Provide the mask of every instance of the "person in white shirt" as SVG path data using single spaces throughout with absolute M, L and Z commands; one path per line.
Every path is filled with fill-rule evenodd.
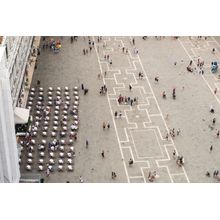
M 82 176 L 79 177 L 80 183 L 83 183 L 84 181 L 82 177 Z

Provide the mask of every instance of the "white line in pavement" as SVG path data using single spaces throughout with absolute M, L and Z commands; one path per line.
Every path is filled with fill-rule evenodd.
M 183 173 L 175 173 L 171 174 L 172 176 L 183 175 L 185 174 Z
M 149 159 L 143 160 L 141 159 L 143 158 L 137 158 L 137 160 L 135 160 L 135 163 L 147 163 L 148 167 L 149 170 L 150 166 Z M 145 168 L 147 168 L 146 166 Z
M 169 176 L 171 183 L 173 183 L 174 182 L 168 167 L 169 166 L 165 165 L 160 166 L 158 162 L 160 160 L 156 160 L 156 165 L 157 163 L 158 168 L 163 168 L 167 169 L 167 172 Z
M 147 81 L 151 91 L 156 103 L 160 113 L 162 117 L 162 119 L 166 128 L 166 129 L 169 134 L 169 130 L 165 120 L 162 114 L 162 112 L 159 105 L 154 93 L 153 89 L 152 88 L 147 75 L 144 68 L 141 60 L 139 56 L 139 53 L 137 56 L 137 60 L 138 59 L 142 69 Z M 177 153 L 177 150 L 174 142 L 171 136 L 171 139 L 170 139 L 174 147 L 174 148 L 176 151 Z M 185 174 L 187 181 L 188 182 L 190 182 L 185 170 L 184 166 L 183 169 L 183 170 Z M 172 179 L 171 180 L 172 182 Z
M 130 149 L 132 147 L 130 146 L 121 146 L 121 148 L 126 149 Z
M 166 138 L 163 137 L 161 132 L 158 125 L 157 127 L 156 125 L 156 128 L 159 134 L 162 141 L 166 141 Z M 161 114 L 160 116 L 162 117 Z M 170 145 L 172 145 L 171 143 Z M 166 145 L 167 145 L 167 144 L 166 143 Z
M 164 156 L 163 152 L 161 148 L 161 146 L 159 142 L 159 140 L 156 133 L 154 129 L 147 129 L 141 130 L 142 129 L 133 131 L 129 130 L 131 139 L 133 143 L 133 146 L 135 150 L 136 155 L 138 159 L 150 159 L 159 158 L 163 158 Z M 160 153 L 162 154 L 155 156 L 139 156 L 137 147 L 136 146 L 133 135 L 132 133 L 136 132 L 136 133 L 140 132 L 139 133 L 144 131 L 145 132 L 150 131 L 148 130 L 152 130 L 154 133 L 156 137 L 157 142 L 157 146 L 158 145 L 161 152 Z
M 160 166 L 159 163 L 160 161 L 164 161 L 169 160 L 170 162 L 170 157 L 165 144 L 164 146 L 163 144 L 163 146 L 165 150 L 167 155 L 167 159 L 163 160 L 156 160 L 156 163 L 158 167 L 163 167 L 164 167 L 168 170 L 167 171 L 172 183 L 173 183 L 173 180 L 169 169 L 167 165 L 162 165 Z
M 150 168 L 149 161 L 147 160 L 143 160 L 139 158 L 136 158 L 139 160 L 135 160 L 135 158 L 132 151 L 132 146 L 121 146 L 122 149 L 128 149 L 134 162 L 134 163 L 138 164 L 136 163 L 145 163 L 149 166 L 147 167 Z
M 146 182 L 146 181 L 143 169 L 147 167 L 140 167 L 141 171 L 142 174 L 144 178 L 143 177 L 145 184 Z M 147 169 L 149 169 L 148 167 Z
M 141 178 L 145 178 L 142 176 L 131 176 L 128 178 L 133 179 L 138 179 L 136 178 L 140 179 Z
M 127 133 L 127 129 L 125 128 L 124 127 L 124 131 L 126 138 L 126 140 L 122 142 L 129 142 L 129 138 Z
M 116 80 L 113 78 L 105 77 L 105 80 Z
M 123 163 L 125 171 L 125 172 L 127 179 L 128 183 L 130 183 L 130 181 L 128 173 L 124 159 L 123 153 L 121 148 L 120 145 L 120 141 L 119 136 L 117 130 L 116 124 L 113 116 L 113 113 L 110 102 L 108 95 L 107 93 L 107 98 L 109 105 L 109 106 L 111 113 L 112 118 L 115 130 L 118 142 L 118 146 L 121 154 L 121 156 L 123 159 Z M 101 62 L 100 64 L 99 56 L 97 50 L 96 42 L 95 45 L 95 49 L 97 58 L 99 65 L 99 69 L 100 67 L 101 74 L 103 74 L 102 71 Z M 105 80 L 104 78 L 102 79 L 104 84 L 105 84 Z M 93 35 L 93 41 L 95 42 L 95 40 Z
M 161 114 L 149 114 L 150 118 L 151 117 L 161 116 Z

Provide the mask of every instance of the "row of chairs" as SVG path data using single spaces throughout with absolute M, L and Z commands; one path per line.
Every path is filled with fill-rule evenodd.
M 49 91 L 51 92 L 55 90 L 58 91 L 60 91 L 61 93 L 62 89 L 61 87 L 53 88 L 54 87 L 49 87 L 48 90 Z M 33 87 L 29 90 L 32 92 L 36 92 L 37 90 L 37 89 Z M 44 88 L 43 87 L 39 87 L 38 90 L 39 92 L 43 92 L 44 90 Z M 73 89 L 73 91 L 78 91 L 79 90 L 77 86 L 74 86 Z M 64 91 L 70 91 L 69 87 L 65 86 L 67 87 L 64 87 Z
M 66 169 L 64 169 L 64 165 L 58 165 L 57 167 L 57 171 L 62 172 Z M 42 165 L 38 165 L 38 171 L 46 171 L 46 167 Z M 28 164 L 26 166 L 26 170 L 28 171 L 32 171 L 33 167 L 32 165 Z M 67 165 L 67 169 L 66 170 L 72 172 L 73 170 L 73 165 Z M 52 172 L 56 171 L 55 170 L 53 166 L 51 168 Z
M 62 158 L 58 158 L 58 164 L 59 164 L 63 165 L 65 162 L 66 161 Z M 47 164 L 54 165 L 55 163 L 54 159 L 50 158 Z M 29 164 L 29 165 L 33 164 L 33 160 L 32 158 L 28 158 L 27 160 L 27 164 Z M 38 164 L 42 165 L 45 164 L 45 163 L 44 159 L 39 159 L 38 162 Z M 68 158 L 66 162 L 68 163 L 66 164 L 71 164 L 69 165 L 73 164 L 73 159 Z

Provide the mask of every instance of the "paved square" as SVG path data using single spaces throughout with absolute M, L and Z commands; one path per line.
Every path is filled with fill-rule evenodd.
M 128 121 L 128 123 L 145 123 L 143 122 L 149 123 L 150 121 L 150 120 L 147 110 L 139 110 L 135 108 L 131 109 L 133 110 L 127 110 L 125 111 L 126 117 Z
M 127 56 L 121 56 L 121 54 L 116 53 L 115 55 L 114 52 L 111 56 L 113 61 L 112 67 L 109 67 L 109 69 L 113 68 L 112 69 L 124 68 L 128 66 L 129 64 Z
M 161 157 L 163 156 L 160 148 L 160 143 L 159 145 L 158 139 L 154 130 L 149 129 L 145 131 L 131 131 L 131 135 L 137 152 L 137 156 L 140 158 L 149 158 L 153 157 L 153 158 L 157 157 Z
M 74 159 L 74 171 L 70 173 L 66 172 L 57 172 L 58 160 L 55 161 L 55 172 L 46 178 L 45 169 L 42 173 L 36 170 L 38 159 L 37 149 L 33 154 L 33 173 L 43 176 L 46 182 L 79 182 L 79 177 L 83 176 L 85 182 L 128 182 L 133 183 L 138 182 L 145 183 L 149 182 L 148 178 L 149 172 L 156 171 L 158 176 L 154 182 L 219 182 L 216 178 L 206 176 L 205 173 L 220 169 L 219 165 L 220 153 L 220 143 L 215 133 L 220 129 L 220 112 L 219 71 L 215 74 L 210 73 L 210 62 L 215 60 L 220 61 L 220 37 L 209 37 L 205 40 L 194 37 L 181 37 L 177 39 L 170 37 L 161 38 L 149 37 L 145 40 L 140 37 L 135 37 L 135 46 L 132 42 L 132 37 L 104 37 L 100 38 L 96 37 L 78 37 L 78 40 L 70 43 L 70 37 L 53 37 L 60 40 L 62 44 L 61 52 L 54 54 L 49 48 L 42 49 L 38 61 L 38 65 L 33 78 L 32 87 L 37 87 L 37 80 L 41 80 L 41 86 L 46 89 L 51 86 L 55 88 L 68 86 L 72 90 L 76 84 L 80 89 L 82 84 L 89 90 L 86 96 L 83 90 L 79 89 L 79 130 L 77 140 L 74 144 L 75 155 Z M 132 98 L 137 97 L 139 101 L 131 107 L 130 103 L 120 105 L 117 100 L 120 94 Z M 23 174 L 32 174 L 25 169 L 28 155 L 23 155 L 21 159 L 21 170 Z M 186 163 L 180 168 L 176 162 L 176 155 L 183 155 Z M 205 62 L 203 75 L 199 73 L 201 69 L 197 67 L 198 58 L 202 58 Z M 84 55 L 82 49 L 89 49 L 89 42 L 94 42 L 91 51 Z M 108 88 L 107 94 L 102 95 L 99 91 L 104 84 Z M 186 68 L 189 64 L 192 59 L 193 73 L 187 72 Z M 109 60 L 103 59 L 106 54 L 112 59 L 113 64 L 109 65 Z M 172 88 L 176 88 L 176 100 L 172 98 Z M 209 110 L 212 104 L 216 112 L 212 115 Z M 103 122 L 110 124 L 110 128 L 103 129 Z M 41 132 L 36 139 L 38 145 L 42 138 Z M 164 100 L 161 95 L 164 90 L 168 97 Z M 113 171 L 117 173 L 117 178 L 113 179 L 111 175 Z M 175 136 L 171 136 L 169 131 L 174 128 Z M 209 152 L 210 145 L 214 145 L 213 152 Z M 212 121 L 215 116 L 217 122 L 212 126 Z M 215 54 L 211 52 L 213 47 L 217 48 Z M 89 147 L 84 146 L 87 139 L 89 143 Z M 155 81 L 155 76 L 159 76 L 159 82 Z M 127 52 L 123 52 L 122 46 L 126 48 Z M 129 83 L 133 88 L 129 92 Z M 130 158 L 134 164 L 129 165 Z M 45 42 L 41 40 L 41 48 Z M 100 153 L 104 151 L 104 159 Z M 49 161 L 46 156 L 45 165 Z M 64 160 L 65 168 L 68 160 Z M 177 135 L 178 127 L 181 132 Z M 135 47 L 139 52 L 135 54 Z M 50 120 L 50 133 L 52 128 Z M 143 77 L 138 77 L 140 72 Z M 216 87 L 217 93 L 213 94 Z M 45 153 L 49 153 L 48 148 Z M 54 154 L 59 155 L 59 151 Z

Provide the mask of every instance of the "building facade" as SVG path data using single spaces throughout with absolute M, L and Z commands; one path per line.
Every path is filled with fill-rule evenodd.
M 8 37 L 0 37 L 0 182 L 19 182 L 20 177 L 19 164 L 19 155 L 16 139 L 15 132 L 14 109 L 18 104 L 20 97 L 24 92 L 25 82 L 24 83 L 25 76 L 25 72 L 28 64 L 28 60 L 31 54 L 33 39 L 33 37 L 29 36 L 10 36 Z
M 10 80 L 9 82 L 8 72 L 5 65 L 5 49 L 3 46 L 0 50 L 0 182 L 19 182 L 20 177 L 19 166 L 18 156 L 17 143 L 16 144 L 14 117 L 10 86 Z
M 25 72 L 28 61 L 28 59 L 31 53 L 32 45 L 33 41 L 33 37 L 29 36 L 10 36 L 3 38 L 2 44 L 5 48 L 6 60 L 6 67 L 8 71 L 10 81 L 11 93 L 12 97 L 13 107 L 14 109 L 18 104 L 19 98 L 22 93 L 24 90 L 25 84 L 24 80 Z

